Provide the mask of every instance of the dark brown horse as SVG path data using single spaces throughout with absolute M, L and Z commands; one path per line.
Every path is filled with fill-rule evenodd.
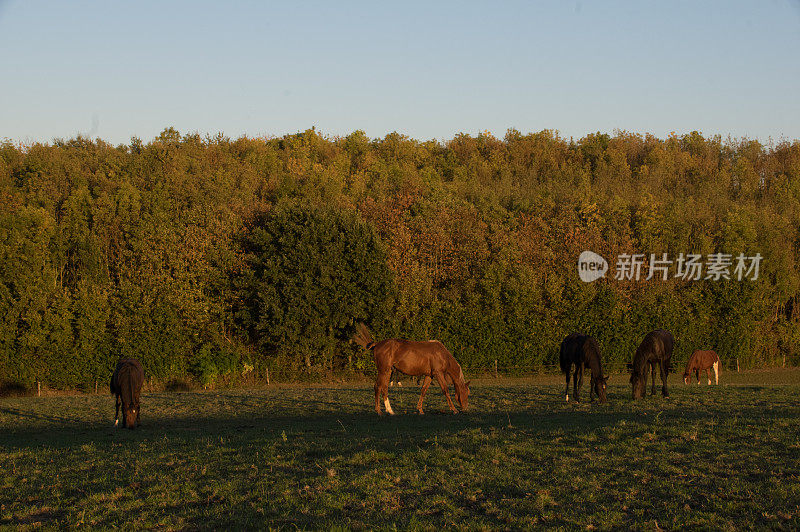
M 579 402 L 579 393 L 582 386 L 583 371 L 584 367 L 591 371 L 589 399 L 593 402 L 593 393 L 597 394 L 600 403 L 607 402 L 606 391 L 607 377 L 603 377 L 600 359 L 600 349 L 596 340 L 589 336 L 577 333 L 572 333 L 565 338 L 560 347 L 560 368 L 566 375 L 565 399 L 569 402 L 569 392 L 570 374 L 573 365 L 575 366 L 574 379 L 574 399 Z
M 412 341 L 401 339 L 387 339 L 376 343 L 365 326 L 360 323 L 353 340 L 364 348 L 372 351 L 377 369 L 375 388 L 375 410 L 381 416 L 380 398 L 383 397 L 386 413 L 394 414 L 388 399 L 388 385 L 392 368 L 410 376 L 423 376 L 424 380 L 417 408 L 420 414 L 424 413 L 422 407 L 424 398 L 432 379 L 436 379 L 442 390 L 448 405 L 453 413 L 457 413 L 448 390 L 448 378 L 452 381 L 458 401 L 463 411 L 468 409 L 469 381 L 465 381 L 460 365 L 442 343 L 436 340 L 424 341 Z
M 138 360 L 130 358 L 123 358 L 119 360 L 111 379 L 110 390 L 116 397 L 116 403 L 115 426 L 118 426 L 119 418 L 120 404 L 122 405 L 123 421 L 123 427 L 131 429 L 140 424 L 140 395 L 144 377 L 142 365 Z
M 720 359 L 714 350 L 695 350 L 692 354 L 688 362 L 685 370 L 683 376 L 685 384 L 691 384 L 691 373 L 694 372 L 697 380 L 697 384 L 700 384 L 700 371 L 706 371 L 709 386 L 711 383 L 711 369 L 713 369 L 715 378 L 715 384 L 718 384 L 720 365 Z
M 647 383 L 647 371 L 649 366 L 652 376 L 652 391 L 651 395 L 655 395 L 655 367 L 659 366 L 662 383 L 662 393 L 663 397 L 669 397 L 667 386 L 667 375 L 670 368 L 670 364 L 674 343 L 674 338 L 670 332 L 663 330 L 656 330 L 647 334 L 635 353 L 630 381 L 632 385 L 633 399 L 641 399 L 645 394 Z

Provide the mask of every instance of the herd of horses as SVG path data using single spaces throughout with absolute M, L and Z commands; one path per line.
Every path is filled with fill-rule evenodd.
M 423 402 L 427 391 L 434 378 L 441 388 L 448 406 L 453 413 L 458 412 L 449 394 L 449 384 L 453 385 L 457 401 L 462 411 L 467 411 L 470 381 L 466 381 L 461 367 L 449 350 L 439 340 L 415 341 L 393 338 L 375 342 L 365 324 L 358 324 L 353 340 L 372 353 L 377 369 L 377 375 L 374 387 L 376 413 L 382 415 L 381 398 L 386 413 L 394 414 L 388 395 L 389 384 L 395 372 L 423 379 L 417 410 L 423 415 Z M 572 373 L 574 399 L 579 402 L 584 368 L 590 371 L 589 397 L 591 402 L 595 394 L 601 403 L 607 402 L 606 387 L 608 378 L 602 371 L 600 346 L 596 339 L 585 334 L 571 333 L 561 343 L 559 357 L 561 370 L 566 376 L 565 400 L 569 402 L 569 386 Z M 651 375 L 652 396 L 656 394 L 656 369 L 658 367 L 662 383 L 662 394 L 668 398 L 667 380 L 675 340 L 669 331 L 658 329 L 647 334 L 637 349 L 630 367 L 633 400 L 645 397 L 648 369 Z M 123 428 L 134 428 L 140 424 L 140 398 L 144 375 L 141 362 L 130 358 L 121 358 L 111 378 L 110 390 L 116 397 L 115 427 L 119 424 L 120 406 L 123 414 Z M 685 384 L 691 384 L 691 374 L 695 373 L 699 385 L 701 371 L 706 371 L 710 386 L 712 369 L 718 385 L 720 361 L 716 353 L 710 350 L 697 350 L 692 353 L 683 375 Z
M 574 396 L 578 402 L 583 376 L 583 369 L 590 369 L 590 402 L 593 393 L 597 395 L 601 403 L 607 400 L 605 391 L 608 377 L 603 375 L 599 344 L 593 337 L 577 333 L 573 333 L 566 337 L 560 348 L 560 366 L 566 377 L 565 399 L 569 402 L 569 385 L 571 369 L 574 365 Z M 635 352 L 633 361 L 629 366 L 631 373 L 632 399 L 641 399 L 646 393 L 648 368 L 651 374 L 651 396 L 656 394 L 656 369 L 658 367 L 662 383 L 662 395 L 668 398 L 667 376 L 671 366 L 671 359 L 674 346 L 674 338 L 669 331 L 658 329 L 647 334 Z M 711 383 L 711 370 L 714 369 L 715 383 L 719 384 L 720 359 L 714 350 L 695 350 L 689 358 L 683 376 L 685 384 L 691 384 L 691 376 L 693 372 L 699 385 L 701 371 L 706 371 L 709 386 Z

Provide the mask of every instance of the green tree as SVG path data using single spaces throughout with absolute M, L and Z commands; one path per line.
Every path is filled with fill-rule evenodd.
M 381 328 L 387 319 L 395 293 L 393 277 L 387 266 L 385 251 L 373 229 L 362 221 L 353 212 L 329 207 L 311 208 L 290 202 L 256 218 L 243 238 L 247 266 L 237 281 L 241 296 L 240 321 L 257 346 L 262 362 L 276 359 L 293 367 L 341 368 L 349 359 L 344 356 L 353 350 L 347 344 L 355 320 L 361 320 Z

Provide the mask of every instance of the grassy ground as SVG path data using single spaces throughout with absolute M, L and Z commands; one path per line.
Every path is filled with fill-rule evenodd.
M 143 425 L 135 431 L 113 430 L 113 397 L 86 395 L 0 399 L 0 527 L 18 529 L 49 527 L 208 529 L 231 528 L 431 529 L 450 526 L 481 529 L 558 528 L 574 529 L 743 528 L 800 529 L 800 370 L 723 374 L 725 384 L 718 387 L 678 385 L 679 376 L 671 375 L 671 398 L 651 397 L 633 404 L 623 375 L 612 378 L 609 405 L 564 403 L 561 378 L 505 381 L 482 380 L 473 384 L 470 413 L 447 415 L 440 391 L 432 388 L 426 400 L 427 415 L 416 415 L 417 385 L 389 391 L 397 417 L 377 417 L 372 410 L 372 387 L 365 385 L 313 386 L 274 386 L 266 389 L 146 394 L 143 398 Z

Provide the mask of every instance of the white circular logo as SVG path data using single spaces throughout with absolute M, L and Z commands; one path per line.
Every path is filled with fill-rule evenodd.
M 590 251 L 583 251 L 578 258 L 578 272 L 580 279 L 584 282 L 592 282 L 604 276 L 608 269 L 608 263 L 602 256 Z

